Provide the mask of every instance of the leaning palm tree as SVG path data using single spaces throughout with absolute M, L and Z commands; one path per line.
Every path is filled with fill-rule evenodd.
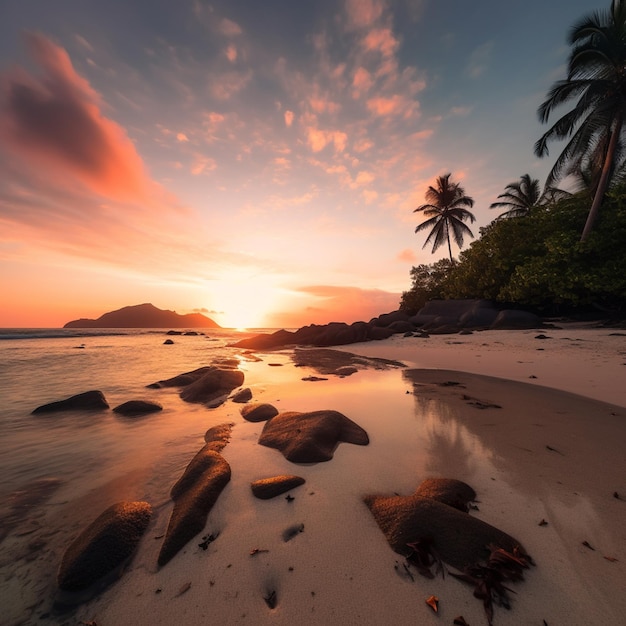
M 415 233 L 429 228 L 431 229 L 423 247 L 426 247 L 429 243 L 433 243 L 432 254 L 447 241 L 450 260 L 453 261 L 450 237 L 451 233 L 458 247 L 462 248 L 465 234 L 475 237 L 470 229 L 464 222 L 468 220 L 473 223 L 476 217 L 465 207 L 473 208 L 474 200 L 465 194 L 465 190 L 459 184 L 450 181 L 451 173 L 445 175 L 437 177 L 436 187 L 429 186 L 424 197 L 428 203 L 417 207 L 413 212 L 422 212 L 428 219 L 420 224 L 415 229 Z
M 520 177 L 520 180 L 506 185 L 505 192 L 497 197 L 503 200 L 491 204 L 489 208 L 505 208 L 508 210 L 497 218 L 504 218 L 521 217 L 529 214 L 536 206 L 540 204 L 542 197 L 539 180 L 531 178 L 529 174 L 525 174 Z
M 573 47 L 569 58 L 567 78 L 554 84 L 538 111 L 541 122 L 546 123 L 552 113 L 557 107 L 577 98 L 574 108 L 557 120 L 553 125 L 535 144 L 535 153 L 540 157 L 548 154 L 548 143 L 553 140 L 569 139 L 548 176 L 547 186 L 564 176 L 589 168 L 600 172 L 595 188 L 593 200 L 580 241 L 585 241 L 591 231 L 612 175 L 616 158 L 621 148 L 624 117 L 626 113 L 626 0 L 612 0 L 610 10 L 594 13 L 581 19 L 573 28 L 568 41 Z

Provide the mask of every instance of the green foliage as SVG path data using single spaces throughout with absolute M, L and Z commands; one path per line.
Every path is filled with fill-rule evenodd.
M 410 273 L 413 283 L 409 291 L 403 292 L 400 305 L 400 309 L 412 314 L 417 312 L 423 307 L 428 300 L 445 298 L 445 293 L 443 287 L 451 270 L 456 264 L 448 259 L 444 259 L 429 265 L 423 264 L 412 268 Z
M 591 306 L 618 309 L 626 309 L 626 186 L 620 186 L 608 194 L 595 231 L 585 242 L 579 242 L 579 233 L 585 221 L 589 205 L 589 195 L 582 193 L 536 209 L 527 216 L 495 221 L 481 230 L 481 237 L 460 254 L 458 263 L 442 262 L 419 266 L 411 271 L 412 289 L 402 295 L 401 308 L 417 311 L 428 298 L 481 298 L 510 303 L 548 313 L 564 312 Z

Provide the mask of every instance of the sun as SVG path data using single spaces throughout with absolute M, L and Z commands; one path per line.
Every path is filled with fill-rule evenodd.
M 222 327 L 240 330 L 266 327 L 268 315 L 274 311 L 280 300 L 280 292 L 268 277 L 258 276 L 235 276 L 231 274 L 211 284 L 211 295 L 214 303 L 212 307 L 221 312 L 215 316 Z

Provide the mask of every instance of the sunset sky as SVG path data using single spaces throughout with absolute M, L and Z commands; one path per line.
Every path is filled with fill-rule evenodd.
M 499 214 L 488 208 L 505 186 L 527 172 L 543 182 L 558 146 L 542 161 L 533 156 L 533 145 L 544 130 L 535 113 L 552 82 L 564 77 L 568 30 L 580 16 L 610 5 L 609 0 L 321 0 L 296 2 L 292 0 L 122 0 L 3 1 L 0 14 L 0 327 L 55 327 L 77 317 L 95 317 L 123 306 L 146 302 L 182 313 L 201 311 L 225 327 L 296 327 L 311 323 L 365 320 L 398 307 L 401 292 L 410 288 L 410 267 L 442 258 L 421 247 L 426 235 L 413 233 L 420 216 L 412 212 L 436 176 L 450 172 L 476 201 L 474 233 Z

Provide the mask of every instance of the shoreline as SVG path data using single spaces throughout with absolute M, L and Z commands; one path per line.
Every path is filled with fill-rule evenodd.
M 538 331 L 492 331 L 465 336 L 437 336 L 427 340 L 404 337 L 331 348 L 364 356 L 403 361 L 409 366 L 400 372 L 363 369 L 343 379 L 329 374 L 327 381 L 301 382 L 316 369 L 307 365 L 295 370 L 290 349 L 258 354 L 262 362 L 248 364 L 255 401 L 276 402 L 280 410 L 315 410 L 322 407 L 339 410 L 365 428 L 371 437 L 369 447 L 340 444 L 332 461 L 310 465 L 292 464 L 275 451 L 256 444 L 263 425 L 245 422 L 232 405 L 222 408 L 225 420 L 236 422 L 232 437 L 223 454 L 233 468 L 233 477 L 209 517 L 205 532 L 219 531 L 219 538 L 204 552 L 193 541 L 164 568 L 155 568 L 155 536 L 162 534 L 168 516 L 160 515 L 148 534 L 130 571 L 110 590 L 77 611 L 78 618 L 103 624 L 147 620 L 152 624 L 170 624 L 182 619 L 199 621 L 209 617 L 224 624 L 369 624 L 392 623 L 449 624 L 461 613 L 470 625 L 487 624 L 481 603 L 472 596 L 472 587 L 450 577 L 401 579 L 397 567 L 403 558 L 392 551 L 362 499 L 366 494 L 411 494 L 424 478 L 438 476 L 465 480 L 478 492 L 479 508 L 470 514 L 518 537 L 538 564 L 517 584 L 511 612 L 497 606 L 493 624 L 507 626 L 521 623 L 616 624 L 626 610 L 626 599 L 621 592 L 626 579 L 623 529 L 626 525 L 626 469 L 622 447 L 626 403 L 620 390 L 609 391 L 613 378 L 601 376 L 621 358 L 626 336 L 607 341 L 603 331 L 548 330 L 553 339 L 535 339 Z M 250 494 L 250 481 L 269 475 L 294 472 L 306 477 L 306 484 L 292 491 L 295 500 L 256 501 Z M 292 523 L 304 524 L 304 533 L 284 544 L 280 533 Z M 440 598 L 440 613 L 434 614 L 424 601 L 432 594 Z M 276 591 L 276 608 L 268 608 L 263 598 Z M 588 398 L 573 394 L 584 378 Z M 610 404 L 592 398 L 606 394 L 616 401 Z M 593 368 L 587 358 L 574 358 L 594 353 Z M 471 405 L 478 398 L 486 407 Z
M 487 624 L 481 601 L 473 597 L 473 587 L 451 577 L 427 579 L 413 570 L 414 581 L 402 575 L 403 557 L 393 551 L 363 499 L 372 495 L 411 495 L 425 478 L 438 477 L 465 481 L 477 492 L 477 507 L 468 514 L 514 536 L 535 560 L 522 582 L 513 582 L 512 610 L 495 607 L 494 626 L 512 626 L 520 623 L 617 624 L 626 612 L 626 599 L 621 592 L 626 582 L 626 461 L 622 446 L 626 415 L 623 387 L 615 386 L 626 372 L 626 333 L 611 334 L 611 329 L 568 328 L 533 331 L 487 331 L 464 335 L 434 335 L 427 339 L 397 336 L 384 340 L 315 350 L 297 358 L 292 348 L 240 356 L 246 386 L 251 388 L 254 402 L 271 403 L 281 411 L 339 410 L 369 434 L 370 445 L 339 444 L 330 462 L 292 464 L 276 450 L 257 444 L 265 423 L 250 423 L 241 416 L 242 405 L 229 401 L 215 409 L 177 403 L 176 416 L 193 419 L 146 467 L 138 467 L 132 482 L 127 475 L 93 489 L 78 502 L 52 498 L 48 525 L 53 533 L 82 527 L 110 504 L 123 499 L 151 501 L 156 513 L 123 577 L 69 614 L 43 617 L 54 592 L 54 573 L 65 545 L 57 541 L 39 568 L 46 582 L 31 620 L 50 625 L 74 621 L 99 624 L 142 623 L 167 626 L 176 622 L 274 625 L 417 623 L 427 626 L 450 624 L 460 614 L 473 626 Z M 171 511 L 170 487 L 203 444 L 205 425 L 234 422 L 231 440 L 221 453 L 232 468 L 232 477 L 209 514 L 205 529 L 162 568 L 156 560 Z M 279 474 L 300 474 L 307 482 L 285 496 L 260 501 L 251 495 L 250 482 Z M 6 582 L 9 594 L 34 583 L 25 569 Z M 334 376 L 330 352 L 336 356 L 336 366 L 357 368 L 351 375 Z M 304 531 L 288 542 L 282 539 L 286 528 L 304 524 Z M 438 615 L 425 603 L 430 594 L 441 600 Z M 218 537 L 204 549 L 198 545 L 209 532 Z M 145 419 L 145 445 L 156 422 Z M 172 402 L 177 392 L 153 391 Z M 274 590 L 277 606 L 270 608 L 265 599 Z M 127 427 L 142 428 L 139 421 Z

